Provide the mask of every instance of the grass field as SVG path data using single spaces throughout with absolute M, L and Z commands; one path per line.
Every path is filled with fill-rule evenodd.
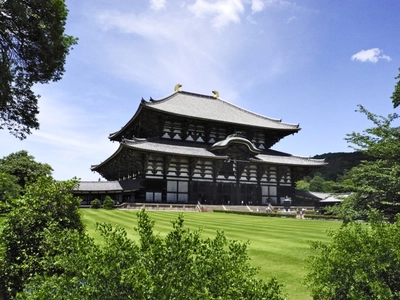
M 265 279 L 275 276 L 281 284 L 284 284 L 284 292 L 288 295 L 288 299 L 296 300 L 311 299 L 305 287 L 301 284 L 306 273 L 304 259 L 312 253 L 309 241 L 327 241 L 326 231 L 330 229 L 338 229 L 342 223 L 335 221 L 325 221 L 273 218 L 216 213 L 184 213 L 185 227 L 193 229 L 202 229 L 202 237 L 214 237 L 217 230 L 223 230 L 228 238 L 243 241 L 250 241 L 249 252 L 252 265 L 260 268 L 259 277 Z M 114 225 L 118 224 L 126 229 L 131 239 L 137 239 L 136 233 L 133 229 L 136 225 L 136 211 L 122 210 L 103 210 L 83 209 L 83 217 L 88 231 L 95 239 L 99 240 L 99 235 L 94 229 L 96 222 L 106 222 Z M 164 237 L 173 228 L 170 221 L 179 216 L 177 212 L 163 212 L 148 211 L 151 218 L 155 220 L 155 232 Z

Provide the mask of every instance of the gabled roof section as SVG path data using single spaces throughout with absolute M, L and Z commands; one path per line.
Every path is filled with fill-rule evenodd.
M 280 130 L 294 133 L 300 130 L 299 124 L 295 124 L 285 123 L 278 119 L 269 118 L 242 108 L 214 96 L 198 94 L 179 90 L 166 97 L 158 100 L 151 99 L 148 101 L 142 99 L 139 107 L 135 114 L 122 129 L 109 135 L 110 140 L 116 140 L 127 127 L 132 123 L 139 114 L 141 109 L 145 107 L 159 112 L 189 118 L 205 120 L 209 120 L 231 124 L 237 124 L 275 130 Z

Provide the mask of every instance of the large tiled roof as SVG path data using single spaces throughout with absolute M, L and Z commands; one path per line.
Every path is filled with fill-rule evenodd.
M 282 130 L 299 131 L 299 124 L 294 124 L 284 123 L 280 120 L 270 118 L 251 112 L 240 107 L 215 97 L 187 92 L 182 91 L 178 91 L 167 97 L 159 100 L 143 101 L 143 105 L 156 110 L 182 116 L 207 120 L 211 120 L 228 123 L 241 124 L 248 126 L 252 126 Z
M 80 180 L 79 185 L 76 189 L 76 191 L 83 192 L 91 191 L 104 192 L 112 192 L 126 190 L 134 190 L 139 189 L 143 186 L 141 186 L 139 181 L 135 180 L 124 180 L 122 181 L 81 181 Z
M 188 144 L 180 142 L 174 142 L 170 140 L 156 139 L 132 139 L 134 140 L 124 139 L 121 143 L 119 149 L 106 161 L 98 165 L 92 166 L 92 170 L 96 169 L 111 160 L 118 155 L 119 152 L 126 148 L 142 152 L 146 152 L 159 153 L 169 155 L 178 155 L 219 159 L 227 159 L 228 157 L 224 155 L 217 155 L 209 151 L 209 146 L 202 144 Z M 254 162 L 274 164 L 300 166 L 307 166 L 316 167 L 325 165 L 324 159 L 312 159 L 307 157 L 295 156 L 282 152 L 271 150 L 266 150 L 261 154 L 256 155 L 251 161 Z

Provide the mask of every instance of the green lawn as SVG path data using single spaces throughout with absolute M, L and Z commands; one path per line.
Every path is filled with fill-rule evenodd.
M 318 240 L 327 241 L 326 231 L 330 229 L 338 229 L 342 223 L 335 221 L 325 221 L 273 218 L 216 213 L 191 213 L 184 213 L 185 226 L 192 229 L 203 229 L 203 237 L 214 237 L 216 230 L 223 230 L 228 238 L 243 241 L 250 241 L 249 252 L 253 265 L 260 268 L 259 277 L 267 279 L 274 275 L 279 282 L 285 285 L 284 290 L 290 300 L 311 299 L 306 289 L 301 283 L 306 273 L 304 259 L 312 253 L 309 242 Z M 103 210 L 83 209 L 83 215 L 88 231 L 95 239 L 99 239 L 99 235 L 94 229 L 94 223 L 99 222 L 106 222 L 123 226 L 134 240 L 138 237 L 133 229 L 136 225 L 136 211 L 123 210 Z M 149 215 L 155 220 L 155 231 L 163 237 L 171 230 L 172 226 L 170 221 L 176 219 L 178 212 L 159 212 L 149 211 Z

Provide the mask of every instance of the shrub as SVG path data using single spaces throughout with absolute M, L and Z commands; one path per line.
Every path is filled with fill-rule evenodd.
M 104 209 L 108 209 L 110 210 L 114 208 L 114 201 L 110 196 L 106 196 L 104 201 L 103 203 L 103 207 Z
M 35 275 L 40 275 L 44 273 L 51 275 L 55 269 L 54 265 L 47 268 L 43 265 L 44 259 L 50 249 L 46 246 L 45 239 L 45 235 L 48 230 L 55 230 L 74 229 L 78 232 L 83 232 L 84 226 L 81 220 L 79 208 L 80 199 L 71 194 L 77 184 L 77 179 L 66 181 L 57 181 L 51 178 L 45 177 L 41 177 L 36 182 L 28 184 L 25 188 L 25 193 L 14 204 L 14 208 L 6 217 L 4 221 L 1 225 L 0 236 L 0 299 L 11 299 L 17 292 L 22 290 L 24 285 Z
M 91 206 L 91 208 L 95 209 L 99 209 L 101 207 L 101 203 L 99 199 L 95 199 L 90 202 Z
M 400 218 L 393 224 L 388 223 L 375 211 L 370 214 L 370 224 L 352 222 L 335 232 L 331 232 L 332 241 L 328 244 L 320 243 L 314 243 L 313 248 L 319 251 L 319 255 L 308 257 L 308 265 L 310 272 L 305 279 L 305 283 L 310 289 L 311 296 L 316 299 L 400 299 L 400 293 L 400 244 Z
M 292 218 L 296 217 L 296 214 L 292 214 L 278 213 L 276 212 L 272 213 L 256 212 L 244 211 L 222 210 L 213 210 L 213 212 L 218 213 L 233 214 L 244 215 L 248 215 L 262 217 L 271 217 L 288 218 Z M 341 220 L 341 217 L 328 215 L 320 215 L 306 214 L 305 216 L 304 214 L 304 219 L 308 219 L 327 220 Z
M 184 228 L 182 214 L 173 224 L 173 229 L 165 238 L 153 232 L 154 221 L 152 221 L 143 209 L 138 215 L 138 226 L 136 230 L 139 237 L 138 243 L 128 237 L 126 231 L 120 227 L 114 228 L 109 224 L 97 224 L 97 228 L 104 239 L 104 243 L 95 243 L 93 239 L 86 234 L 81 234 L 70 230 L 54 236 L 47 236 L 51 248 L 65 251 L 56 255 L 49 255 L 47 263 L 51 266 L 56 265 L 65 271 L 52 275 L 36 276 L 20 295 L 21 299 L 139 299 L 200 299 L 204 300 L 219 299 L 257 299 L 284 300 L 281 289 L 276 279 L 265 282 L 256 278 L 257 269 L 250 266 L 247 248 L 248 244 L 235 241 L 228 241 L 223 232 L 217 232 L 215 238 L 202 238 L 199 231 L 192 231 Z

